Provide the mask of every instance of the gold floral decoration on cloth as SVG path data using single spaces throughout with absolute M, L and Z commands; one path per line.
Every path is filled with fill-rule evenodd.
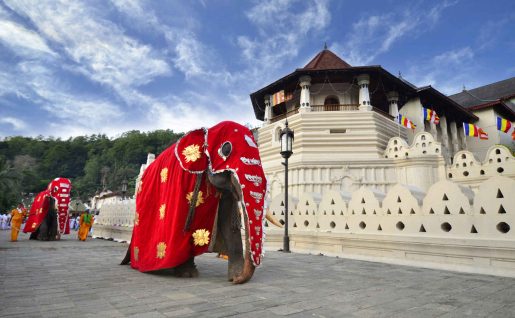
M 204 203 L 203 192 L 201 191 L 199 191 L 195 207 L 197 207 L 201 204 Z M 186 199 L 188 200 L 189 204 L 191 204 L 191 201 L 193 196 L 193 192 L 194 191 L 190 192 L 186 195 Z
M 135 225 L 139 225 L 139 214 L 137 211 L 135 214 L 135 218 L 134 223 Z
M 161 181 L 161 183 L 163 183 L 167 181 L 168 177 L 168 167 L 167 169 L 166 167 L 162 169 L 160 173 Z
M 137 261 L 139 260 L 139 249 L 138 247 L 134 247 L 134 260 Z
M 193 162 L 194 162 L 200 158 L 201 156 L 200 149 L 199 145 L 194 144 L 185 148 L 182 152 L 182 154 L 185 158 L 186 163 Z
M 208 230 L 204 229 L 198 229 L 200 230 L 196 230 L 192 235 L 194 240 L 194 245 L 197 246 L 203 246 L 209 244 L 209 237 L 210 233 Z
M 167 247 L 165 243 L 163 242 L 161 242 L 157 244 L 157 258 L 162 259 L 165 257 L 166 253 L 166 247 Z
M 32 228 L 33 230 L 36 226 L 36 223 L 32 223 Z
M 161 220 L 164 219 L 165 214 L 166 210 L 166 204 L 162 204 L 159 209 L 159 217 Z
M 138 182 L 137 193 L 138 194 L 142 191 L 143 181 L 141 180 Z

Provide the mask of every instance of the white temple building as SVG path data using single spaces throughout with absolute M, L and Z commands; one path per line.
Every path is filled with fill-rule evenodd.
M 262 164 L 270 186 L 269 209 L 283 224 L 287 214 L 291 251 L 418 266 L 515 277 L 515 144 L 510 135 L 496 129 L 496 118 L 501 117 L 511 122 L 515 121 L 515 78 L 509 79 L 449 96 L 430 86 L 418 87 L 378 66 L 351 66 L 325 47 L 304 67 L 298 69 L 250 95 L 256 118 L 264 122 L 256 131 Z M 95 228 L 95 236 L 129 241 L 134 222 L 135 199 L 104 204 Z M 294 133 L 293 154 L 289 159 L 288 198 L 285 197 L 285 175 L 280 152 L 280 134 L 287 120 Z M 284 229 L 266 225 L 265 250 L 277 250 L 283 246 Z M 463 123 L 474 124 L 488 133 L 488 141 L 464 135 Z M 439 124 L 424 120 L 423 108 L 434 110 L 439 116 Z M 414 129 L 405 128 L 396 122 L 399 113 L 417 125 Z M 155 158 L 150 154 L 142 166 L 139 178 Z

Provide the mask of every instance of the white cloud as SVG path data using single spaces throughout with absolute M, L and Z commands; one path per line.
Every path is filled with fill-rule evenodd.
M 402 10 L 364 17 L 354 23 L 343 44 L 336 43 L 331 47 L 338 53 L 348 62 L 352 65 L 367 65 L 376 59 L 376 57 L 390 50 L 394 44 L 402 38 L 408 36 L 416 36 L 416 32 L 423 32 L 431 28 L 439 21 L 442 11 L 448 7 L 454 5 L 456 2 L 445 1 L 427 10 L 421 8 L 417 5 Z
M 27 29 L 20 25 L 8 20 L 0 20 L 0 42 L 4 45 L 12 50 L 16 54 L 31 57 L 39 57 L 41 54 L 54 56 L 56 55 L 48 46 L 43 39 L 36 33 Z
M 22 120 L 17 118 L 11 117 L 3 117 L 1 118 L 0 119 L 0 124 L 8 124 L 12 126 L 14 130 L 21 131 L 23 131 L 27 126 L 27 124 Z
M 237 44 L 240 48 L 242 57 L 248 66 L 245 72 L 245 78 L 249 80 L 252 87 L 258 87 L 271 80 L 271 76 L 277 76 L 278 66 L 298 56 L 299 49 L 308 41 L 309 37 L 323 30 L 328 26 L 331 20 L 331 15 L 327 1 L 305 1 L 283 0 L 271 0 L 260 2 L 250 9 L 246 16 L 257 28 L 259 36 L 253 37 L 242 35 L 237 38 Z
M 137 86 L 149 83 L 157 77 L 169 74 L 170 70 L 169 66 L 158 52 L 126 35 L 118 26 L 107 20 L 102 18 L 102 12 L 76 2 L 55 1 L 51 3 L 26 1 L 9 1 L 8 5 L 19 14 L 28 17 L 45 37 L 63 48 L 64 52 L 77 64 L 82 72 L 91 79 L 100 83 L 109 85 L 115 88 L 121 85 L 132 85 Z
M 405 75 L 406 79 L 418 86 L 431 85 L 445 94 L 452 94 L 461 91 L 464 84 L 474 86 L 477 82 L 477 70 L 474 66 L 474 52 L 469 46 L 461 48 L 447 51 L 433 57 L 424 63 L 413 64 Z

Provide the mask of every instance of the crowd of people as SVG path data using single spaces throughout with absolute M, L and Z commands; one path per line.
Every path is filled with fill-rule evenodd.
M 20 204 L 9 213 L 0 214 L 0 230 L 11 230 L 11 242 L 16 242 L 18 239 L 19 232 L 23 230 L 25 220 L 28 215 L 28 211 L 23 204 Z M 94 215 L 88 210 L 78 214 L 70 215 L 69 222 L 70 231 L 71 230 L 77 231 L 78 240 L 85 241 L 87 237 L 92 231 L 92 226 L 94 222 Z

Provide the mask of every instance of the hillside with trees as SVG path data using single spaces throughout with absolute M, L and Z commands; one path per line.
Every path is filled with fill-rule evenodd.
M 36 194 L 43 190 L 52 179 L 58 177 L 67 177 L 73 182 L 72 199 L 79 198 L 86 201 L 99 190 L 106 189 L 119 192 L 123 179 L 128 179 L 128 195 L 133 195 L 135 179 L 139 172 L 140 165 L 146 162 L 147 153 L 153 153 L 157 155 L 179 139 L 182 135 L 169 130 L 158 130 L 151 132 L 129 131 L 114 139 L 109 138 L 105 135 L 81 136 L 64 140 L 52 138 L 9 137 L 0 142 L 0 213 L 3 213 L 18 203 L 30 193 Z

